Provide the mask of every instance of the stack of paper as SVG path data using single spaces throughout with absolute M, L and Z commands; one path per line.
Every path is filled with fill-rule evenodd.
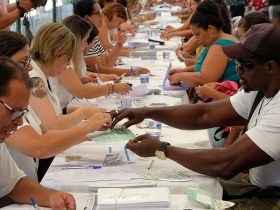
M 147 210 L 145 209 L 154 210 L 170 210 L 170 195 L 169 188 L 160 187 L 158 188 L 102 188 L 98 189 L 98 193 L 97 210 L 110 210 L 114 209 L 121 210 L 126 210 L 130 209 L 137 210 Z

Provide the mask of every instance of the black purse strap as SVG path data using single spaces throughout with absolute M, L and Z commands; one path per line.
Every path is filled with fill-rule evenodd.
M 251 109 L 247 120 L 244 128 L 242 132 L 243 135 L 247 130 L 248 125 L 251 118 L 256 108 L 260 102 L 263 98 L 264 97 L 264 93 L 260 91 L 259 90 L 256 96 Z

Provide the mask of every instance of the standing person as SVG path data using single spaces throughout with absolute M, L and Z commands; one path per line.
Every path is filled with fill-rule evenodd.
M 228 0 L 228 3 L 230 7 L 231 17 L 232 18 L 237 16 L 241 16 L 242 18 L 244 15 L 245 9 L 246 3 L 247 5 L 247 0 Z
M 35 181 L 25 175 L 17 166 L 9 154 L 6 147 L 3 143 L 7 137 L 21 125 L 23 121 L 22 117 L 26 113 L 30 95 L 31 83 L 27 73 L 18 65 L 14 62 L 7 58 L 1 57 L 0 60 L 0 120 L 1 118 L 0 132 L 0 199 L 6 195 L 15 202 L 22 203 L 31 204 L 29 198 L 31 196 L 37 201 L 38 205 L 49 207 L 53 209 L 67 209 L 75 210 L 76 208 L 75 201 L 72 195 L 65 192 L 48 189 L 42 186 Z
M 14 3 L 7 5 L 5 4 L 5 0 L 0 0 L 0 30 L 9 30 L 9 26 L 19 19 L 24 16 L 25 13 L 29 12 L 32 8 L 36 8 L 32 0 L 20 0 L 15 3 Z
M 269 10 L 269 16 L 273 24 L 278 25 L 280 25 L 280 1 L 278 0 L 268 0 Z
M 227 148 L 211 149 L 190 149 L 173 146 L 166 142 L 162 142 L 146 134 L 128 142 L 126 147 L 142 157 L 155 156 L 163 160 L 168 158 L 196 172 L 220 178 L 231 179 L 227 181 L 220 179 L 224 190 L 224 199 L 233 201 L 235 205 L 232 209 L 253 209 L 257 210 L 272 209 L 279 209 L 280 189 L 280 90 L 280 44 L 279 40 L 280 34 L 280 27 L 265 23 L 253 26 L 245 36 L 244 42 L 223 47 L 225 54 L 229 57 L 237 60 L 237 71 L 244 89 L 229 99 L 220 100 L 215 102 L 196 105 L 185 105 L 169 107 L 126 109 L 114 114 L 115 120 L 113 126 L 125 117 L 129 119 L 122 126 L 126 128 L 142 121 L 147 117 L 181 129 L 200 129 L 218 126 L 248 124 L 248 130 L 233 144 Z M 242 173 L 248 169 L 250 173 Z

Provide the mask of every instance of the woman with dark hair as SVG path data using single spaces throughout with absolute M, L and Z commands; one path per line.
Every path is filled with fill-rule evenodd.
M 253 12 L 243 17 L 239 23 L 237 31 L 237 35 L 240 40 L 242 40 L 243 39 L 245 34 L 251 27 L 252 26 L 258 24 L 265 23 L 269 23 L 271 22 L 267 16 L 263 13 L 259 12 Z
M 7 31 L 0 31 L 0 56 L 5 56 L 9 57 L 23 67 L 28 71 L 32 69 L 32 67 L 30 64 L 29 48 L 28 45 L 26 38 L 22 35 L 18 33 Z
M 161 38 L 168 40 L 173 37 L 177 36 L 182 37 L 186 37 L 187 39 L 185 40 L 188 40 L 192 35 L 192 33 L 190 29 L 190 20 L 192 15 L 196 10 L 197 7 L 201 1 L 202 0 L 189 0 L 189 6 L 188 11 L 190 15 L 190 16 L 184 23 L 184 25 L 178 28 L 175 28 L 167 27 L 165 32 L 161 33 Z
M 194 36 L 192 36 L 183 46 L 176 49 L 176 54 L 179 60 L 183 62 L 184 61 L 186 65 L 187 66 L 191 66 L 195 64 L 196 62 L 196 60 L 194 58 L 196 52 L 200 45 L 200 44 Z M 223 32 L 228 33 L 226 34 L 231 34 L 231 23 L 229 17 L 229 12 L 223 0 L 216 0 L 215 2 L 216 2 L 218 7 L 221 12 L 221 16 L 223 24 L 222 28 Z M 196 9 L 197 5 L 193 4 L 191 4 L 191 11 L 195 9 Z M 191 0 L 193 1 L 195 0 Z
M 214 1 L 210 0 L 206 0 L 201 2 L 197 8 L 197 11 L 193 15 L 190 21 L 190 27 L 194 35 L 197 40 L 204 48 L 201 52 L 196 58 L 197 62 L 195 65 L 186 67 L 185 72 L 176 73 L 178 71 L 172 71 L 170 78 L 170 83 L 175 85 L 182 81 L 191 86 L 194 87 L 205 84 L 211 82 L 220 82 L 226 80 L 238 81 L 238 77 L 235 68 L 235 61 L 230 59 L 223 53 L 222 46 L 230 45 L 235 43 L 238 41 L 235 37 L 230 34 L 224 32 L 223 30 L 225 23 L 222 16 L 221 9 Z
M 100 73 L 111 74 L 115 74 L 120 75 L 126 73 L 127 76 L 130 75 L 130 69 L 120 68 L 113 67 L 115 64 L 121 52 L 125 39 L 124 37 L 120 36 L 115 45 L 113 49 L 109 53 L 103 46 L 100 41 L 98 36 L 93 39 L 92 46 L 85 57 L 86 64 L 91 69 L 89 70 L 97 72 L 97 69 Z M 103 22 L 103 15 L 101 14 L 101 10 L 99 5 L 97 1 L 93 0 L 80 0 L 74 9 L 74 14 L 78 15 L 83 18 L 87 20 L 98 29 L 102 26 Z M 139 74 L 144 74 L 148 72 L 148 69 L 139 67 Z M 108 37 L 108 33 L 106 36 Z

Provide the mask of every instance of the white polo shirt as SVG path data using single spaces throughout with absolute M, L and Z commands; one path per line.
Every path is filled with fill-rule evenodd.
M 255 110 L 248 125 L 248 130 L 246 133 L 251 140 L 262 150 L 267 154 L 275 160 L 271 163 L 250 169 L 249 174 L 250 179 L 251 183 L 261 188 L 266 188 L 272 186 L 276 186 L 280 187 L 280 90 L 274 97 L 268 99 L 264 97 L 263 101 L 261 101 Z M 242 91 L 235 95 L 230 98 L 232 104 L 236 112 L 241 116 L 246 119 L 248 119 L 249 113 L 257 93 L 256 91 L 251 91 L 249 94 Z

